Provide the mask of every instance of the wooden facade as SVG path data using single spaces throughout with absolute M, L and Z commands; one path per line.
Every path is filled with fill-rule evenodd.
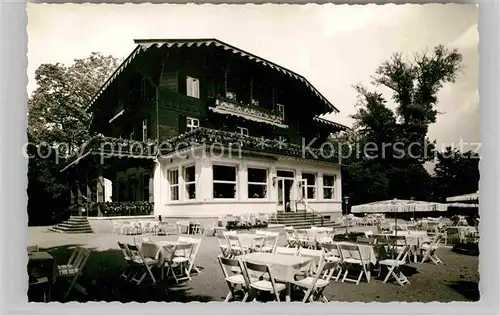
M 209 39 L 193 40 L 136 40 L 138 46 L 103 86 L 91 102 L 88 109 L 92 114 L 91 133 L 103 135 L 109 139 L 133 141 L 158 144 L 187 135 L 185 140 L 199 139 L 206 135 L 218 134 L 217 139 L 231 139 L 231 143 L 238 142 L 238 137 L 253 145 L 259 138 L 274 140 L 289 147 L 286 155 L 300 156 L 300 145 L 315 139 L 318 146 L 326 140 L 330 134 L 345 129 L 342 125 L 320 119 L 317 116 L 338 111 L 305 78 L 275 64 L 217 40 Z M 182 161 L 168 158 L 163 151 L 142 155 L 138 160 L 123 155 L 96 165 L 97 178 L 109 178 L 113 183 L 111 199 L 115 201 L 154 201 L 155 213 L 163 216 L 189 214 L 189 206 L 178 209 L 182 204 L 168 199 L 170 183 L 166 173 L 178 167 L 179 187 L 184 181 L 181 177 L 186 164 L 193 166 L 197 181 L 205 181 L 196 188 L 194 199 L 188 199 L 187 204 L 214 202 L 214 190 L 201 189 L 213 181 L 214 168 L 218 163 L 237 164 L 235 185 L 244 189 L 233 200 L 246 210 L 256 209 L 245 185 L 248 169 L 256 172 L 252 166 L 257 165 L 266 170 L 262 185 L 266 185 L 266 199 L 258 201 L 259 207 L 276 211 L 276 200 L 285 195 L 290 197 L 289 192 L 280 193 L 274 189 L 280 170 L 294 170 L 288 190 L 300 183 L 303 171 L 311 180 L 311 171 L 315 182 L 306 186 L 313 192 L 318 191 L 316 201 L 322 211 L 328 211 L 330 203 L 335 203 L 335 213 L 340 206 L 340 169 L 338 161 L 323 162 L 319 165 L 312 161 L 304 160 L 289 161 L 276 152 L 259 157 L 259 151 L 254 148 L 238 159 L 196 159 L 189 157 Z M 325 184 L 333 193 L 323 194 L 323 177 L 334 179 L 331 184 Z M 199 206 L 193 214 L 200 217 Z M 95 190 L 102 196 L 102 187 Z M 100 154 L 96 148 L 91 154 Z

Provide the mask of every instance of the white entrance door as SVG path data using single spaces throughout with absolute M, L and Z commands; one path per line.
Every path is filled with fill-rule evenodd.
M 307 179 L 303 179 L 296 181 L 296 190 L 295 194 L 296 200 L 295 207 L 295 211 L 307 211 L 307 202 L 308 198 L 307 193 Z
M 285 210 L 286 203 L 285 198 L 285 178 L 279 177 L 277 180 L 276 186 L 277 190 L 277 211 L 280 212 L 284 212 Z

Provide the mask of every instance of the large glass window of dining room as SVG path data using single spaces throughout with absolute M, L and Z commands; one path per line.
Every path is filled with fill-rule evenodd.
M 217 164 L 213 164 L 213 199 L 237 199 L 238 194 L 237 185 L 237 177 L 238 173 L 237 166 Z
M 248 199 L 264 199 L 268 198 L 268 169 L 264 168 L 248 167 L 247 171 L 248 177 Z

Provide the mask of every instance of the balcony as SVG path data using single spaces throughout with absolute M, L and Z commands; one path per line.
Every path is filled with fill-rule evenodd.
M 243 103 L 219 96 L 215 98 L 214 106 L 208 108 L 215 113 L 232 115 L 244 118 L 250 120 L 269 124 L 274 125 L 281 128 L 287 128 L 288 126 L 284 124 L 283 115 L 278 111 L 272 110 L 261 107 Z

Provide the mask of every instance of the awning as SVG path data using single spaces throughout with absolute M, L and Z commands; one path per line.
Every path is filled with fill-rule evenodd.
M 397 213 L 424 212 L 434 212 L 436 211 L 443 212 L 447 210 L 447 206 L 446 204 L 431 202 L 421 201 L 407 200 L 403 200 L 393 199 L 395 200 L 390 200 L 374 202 L 366 204 L 352 206 L 351 211 L 353 213 Z
M 478 201 L 479 199 L 479 191 L 475 193 L 461 195 L 457 196 L 449 197 L 445 200 L 448 202 L 469 202 Z

